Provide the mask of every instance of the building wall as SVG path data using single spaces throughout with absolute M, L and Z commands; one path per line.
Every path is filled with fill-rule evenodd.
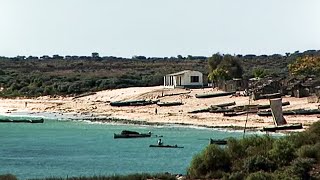
M 202 86 L 203 84 L 203 74 L 201 72 L 195 71 L 191 71 L 187 72 L 183 75 L 182 80 L 182 81 L 181 85 L 184 86 Z M 191 82 L 191 76 L 198 76 L 199 78 L 199 82 Z
M 203 75 L 201 72 L 195 71 L 188 71 L 182 74 L 174 75 L 168 75 L 164 76 L 164 86 L 203 86 Z M 198 82 L 191 82 L 191 77 L 194 76 L 200 77 Z

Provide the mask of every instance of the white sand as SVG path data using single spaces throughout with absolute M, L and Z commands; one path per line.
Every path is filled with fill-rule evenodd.
M 162 95 L 187 92 L 190 90 L 178 89 L 165 89 L 160 85 L 155 87 L 136 87 L 102 91 L 92 95 L 79 98 L 63 97 L 54 98 L 44 97 L 40 97 L 32 99 L 0 99 L 0 113 L 9 113 L 14 111 L 21 112 L 32 112 L 36 113 L 41 112 L 70 113 L 74 113 L 79 116 L 89 114 L 95 117 L 104 116 L 133 120 L 164 123 L 181 123 L 197 125 L 224 127 L 229 126 L 244 127 L 246 119 L 248 119 L 247 127 L 260 128 L 264 126 L 273 125 L 272 117 L 260 117 L 255 114 L 244 115 L 232 117 L 224 117 L 222 113 L 206 113 L 190 114 L 189 111 L 205 108 L 211 105 L 236 101 L 236 105 L 244 105 L 249 103 L 249 97 L 232 97 L 228 96 L 211 98 L 203 98 L 201 99 L 195 98 L 195 94 L 212 93 L 220 92 L 212 88 L 198 89 L 191 89 L 189 94 L 162 97 Z M 113 107 L 109 105 L 109 102 L 124 100 L 137 100 L 140 99 L 158 99 L 161 101 L 182 101 L 184 105 L 178 106 L 164 107 L 160 107 L 155 104 L 145 106 Z M 282 101 L 289 101 L 291 105 L 282 107 L 284 110 L 289 109 L 297 109 L 301 108 L 308 109 L 317 109 L 320 103 L 308 103 L 307 98 L 302 98 L 284 97 Z M 316 114 L 307 116 L 297 115 L 295 116 L 286 116 L 287 123 L 296 123 L 301 122 L 305 127 L 319 120 Z M 269 104 L 268 100 L 261 100 L 253 101 L 251 100 L 250 104 Z M 157 114 L 154 113 L 157 107 Z

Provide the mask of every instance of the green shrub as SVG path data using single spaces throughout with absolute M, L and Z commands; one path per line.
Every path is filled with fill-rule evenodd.
M 274 163 L 267 158 L 261 155 L 254 155 L 256 156 L 251 156 L 245 160 L 244 165 L 244 169 L 245 171 L 251 173 L 249 172 L 254 172 L 262 170 L 265 171 L 270 171 L 274 169 L 275 169 L 275 167 Z
M 269 155 L 275 163 L 276 164 L 279 166 L 283 166 L 289 164 L 295 157 L 294 150 L 295 152 L 293 145 L 287 138 L 283 137 L 284 138 L 277 139 L 273 144 L 273 148 L 269 151 Z
M 311 169 L 314 162 L 315 164 L 315 161 L 311 159 L 307 158 L 297 158 L 291 163 L 291 167 L 289 168 L 290 174 L 294 175 L 302 179 L 309 179 L 310 177 L 309 172 Z
M 245 154 L 248 156 L 259 154 L 267 154 L 268 151 L 272 148 L 274 140 L 272 137 L 268 136 L 260 136 L 254 135 L 256 136 L 250 136 L 240 140 L 242 145 L 245 149 Z
M 199 177 L 204 176 L 207 172 L 207 170 L 205 166 L 204 161 L 202 154 L 196 154 L 193 158 L 191 162 L 190 167 L 188 169 L 188 176 L 195 177 Z
M 0 175 L 0 180 L 17 180 L 17 179 L 14 175 L 10 174 L 3 174 L 5 175 Z
M 234 172 L 228 175 L 229 176 L 225 176 L 224 175 L 223 180 L 243 180 L 245 176 L 246 175 L 242 172 L 237 171 L 235 172 Z
M 247 180 L 272 180 L 274 179 L 272 175 L 272 174 L 266 172 L 260 171 L 258 172 L 252 173 L 247 176 L 246 179 Z
M 305 145 L 300 147 L 297 151 L 297 153 L 298 157 L 305 158 L 312 158 L 316 160 L 319 160 L 320 158 L 320 153 L 319 149 L 320 147 L 320 143 L 318 143 L 314 145 Z
M 214 174 L 219 171 L 229 172 L 231 163 L 230 157 L 223 149 L 216 145 L 213 144 L 208 146 L 199 154 L 194 157 L 188 170 L 188 175 L 192 177 L 201 177 L 205 176 L 209 174 Z

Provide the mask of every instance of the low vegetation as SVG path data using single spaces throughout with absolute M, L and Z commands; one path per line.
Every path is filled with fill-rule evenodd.
M 318 170 L 320 166 L 320 122 L 316 122 L 306 131 L 299 133 L 295 133 L 278 138 L 273 138 L 269 136 L 253 136 L 238 140 L 234 139 L 229 139 L 226 147 L 222 147 L 215 145 L 210 145 L 207 147 L 200 153 L 194 156 L 189 168 L 188 169 L 188 176 L 192 179 L 200 178 L 217 179 L 230 179 L 234 180 L 249 179 L 247 180 L 256 179 L 276 180 L 291 179 L 319 179 L 320 175 Z
M 224 77 L 228 79 L 235 77 L 249 78 L 252 77 L 277 76 L 287 77 L 289 73 L 288 65 L 293 63 L 298 58 L 302 58 L 306 56 L 320 56 L 320 51 L 310 50 L 302 53 L 297 52 L 293 53 L 287 53 L 285 56 L 277 54 L 271 55 L 225 55 L 215 54 L 208 58 L 203 56 L 191 56 L 183 57 L 179 55 L 176 57 L 165 57 L 161 58 L 140 56 L 135 56 L 131 58 L 105 57 L 99 57 L 98 53 L 95 53 L 91 56 L 64 56 L 55 55 L 51 57 L 47 56 L 38 57 L 30 56 L 29 57 L 19 56 L 11 58 L 5 57 L 0 57 L 0 97 L 17 97 L 22 96 L 33 97 L 45 95 L 72 95 L 109 89 L 131 87 L 163 85 L 163 76 L 167 74 L 189 69 L 202 72 L 206 78 L 210 73 L 211 80 L 220 77 Z M 294 63 L 291 67 L 295 71 L 296 67 Z M 208 81 L 205 77 L 204 84 Z

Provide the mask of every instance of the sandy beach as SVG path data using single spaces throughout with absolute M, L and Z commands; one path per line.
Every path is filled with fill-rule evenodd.
M 212 88 L 196 89 L 167 89 L 160 85 L 155 87 L 136 87 L 101 91 L 94 94 L 82 97 L 48 97 L 48 96 L 29 99 L 20 98 L 14 99 L 0 99 L 0 114 L 9 114 L 14 112 L 43 113 L 43 112 L 56 113 L 62 115 L 70 113 L 77 117 L 89 116 L 93 118 L 106 118 L 125 119 L 133 122 L 138 121 L 144 121 L 148 123 L 168 123 L 227 128 L 239 128 L 244 127 L 247 118 L 247 127 L 252 129 L 256 128 L 258 129 L 264 126 L 273 125 L 272 117 L 261 117 L 255 114 L 251 114 L 232 117 L 226 117 L 221 113 L 204 113 L 190 114 L 189 111 L 210 107 L 208 106 L 224 103 L 235 102 L 237 106 L 249 104 L 249 97 L 240 96 L 236 97 L 227 96 L 211 98 L 203 98 L 199 99 L 195 97 L 196 94 L 215 93 L 222 92 Z M 160 100 L 164 102 L 177 101 L 181 101 L 184 105 L 177 106 L 161 107 L 155 104 L 144 106 L 138 106 L 118 107 L 110 106 L 109 102 L 128 100 L 138 100 L 140 99 Z M 308 98 L 283 97 L 282 102 L 289 101 L 291 105 L 283 107 L 283 110 L 300 109 L 317 109 L 320 103 L 308 103 Z M 320 119 L 315 115 L 293 115 L 284 117 L 288 123 L 302 123 L 305 128 Z M 256 104 L 265 105 L 270 103 L 267 99 L 263 99 L 255 101 L 250 100 L 250 104 Z

